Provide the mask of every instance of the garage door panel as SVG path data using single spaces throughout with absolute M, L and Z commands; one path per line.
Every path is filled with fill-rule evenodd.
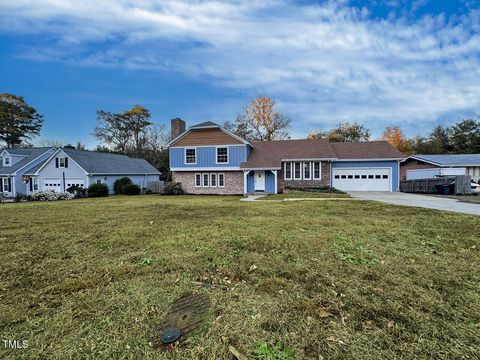
M 391 168 L 369 168 L 355 169 L 343 168 L 341 169 L 333 169 L 332 178 L 332 186 L 340 190 L 349 191 L 391 191 Z

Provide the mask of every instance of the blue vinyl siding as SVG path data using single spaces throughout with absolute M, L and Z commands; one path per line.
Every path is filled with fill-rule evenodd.
M 338 168 L 382 168 L 390 167 L 392 176 L 392 191 L 398 191 L 399 171 L 398 161 L 353 161 L 351 162 L 332 162 L 332 172 L 333 174 L 333 169 Z M 332 179 L 330 179 L 330 183 L 332 183 Z
M 265 192 L 270 193 L 274 193 L 275 191 L 275 178 L 274 174 L 270 171 L 265 171 Z
M 210 168 L 235 167 L 239 167 L 242 162 L 246 161 L 247 157 L 247 148 L 246 144 L 241 146 L 228 146 L 229 150 L 228 163 L 220 164 L 216 163 L 216 146 L 202 147 L 196 147 L 196 164 L 185 164 L 185 148 L 169 148 L 170 162 L 170 167 L 173 168 L 186 168 L 184 169 L 201 167 Z

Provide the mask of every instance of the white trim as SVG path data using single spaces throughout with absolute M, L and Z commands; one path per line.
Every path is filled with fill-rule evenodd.
M 335 158 L 294 158 L 292 159 L 283 159 L 280 161 L 284 162 L 286 162 L 291 161 L 289 162 L 314 161 L 334 161 L 337 159 Z
M 61 149 L 57 149 L 41 166 L 34 174 L 30 174 L 33 175 L 39 175 L 39 172 L 60 152 L 62 152 L 65 156 L 69 158 L 69 161 L 71 161 L 76 165 L 82 170 L 84 171 L 84 175 L 89 175 L 89 173 L 82 167 L 70 156 Z
M 196 147 L 185 147 L 184 150 L 184 164 L 187 165 L 196 165 L 197 163 L 197 154 Z M 195 162 L 187 162 L 187 150 L 193 150 L 191 149 L 195 150 Z
M 210 177 L 209 173 L 202 173 L 202 187 L 208 188 L 209 186 L 210 188 Z M 205 185 L 205 175 L 207 178 L 207 185 Z
M 4 153 L 8 153 L 6 154 L 11 155 L 7 150 L 8 149 L 4 149 L 0 154 L 0 156 L 3 156 Z
M 31 164 L 44 155 L 52 150 L 56 150 L 53 148 L 49 148 L 51 149 L 47 150 L 36 157 L 26 164 L 19 168 L 13 173 L 10 175 L 15 176 L 16 176 L 18 172 L 19 171 L 23 169 Z
M 296 161 L 298 162 L 293 162 L 294 166 L 293 164 L 293 180 L 302 180 L 302 172 L 303 174 L 302 167 L 302 162 Z M 300 164 L 300 175 L 297 179 L 296 174 L 295 164 Z
M 194 176 L 194 187 L 197 188 L 201 188 L 202 186 L 202 174 L 200 173 L 195 173 Z M 200 183 L 201 184 L 197 185 L 197 175 L 198 175 L 200 179 Z
M 240 171 L 244 170 L 239 167 L 227 167 L 219 166 L 217 167 L 174 167 L 170 168 L 171 173 L 172 172 L 183 172 L 187 171 L 188 172 L 217 171 Z
M 321 180 L 322 176 L 322 162 L 320 161 L 313 161 L 312 164 L 312 180 Z M 319 163 L 319 177 L 315 177 L 315 164 Z
M 174 144 L 186 136 L 193 131 L 195 131 L 205 129 L 218 129 L 226 134 L 239 141 L 243 144 L 245 145 L 249 145 L 253 147 L 248 141 L 229 131 L 223 128 L 218 125 L 215 126 L 211 125 L 213 126 L 191 127 L 190 127 L 185 131 L 174 139 L 169 142 L 166 146 L 168 148 L 173 147 Z
M 293 176 L 292 169 L 292 162 L 284 162 L 284 180 L 292 180 Z M 287 177 L 287 166 L 291 167 L 290 168 L 290 177 Z
M 389 171 L 389 179 L 388 177 L 389 183 L 389 192 L 393 192 L 393 167 L 339 167 L 337 168 L 332 168 L 331 176 L 332 176 L 331 182 L 331 186 L 333 186 L 334 174 L 332 173 L 336 170 L 371 170 L 388 169 Z M 372 179 L 368 179 L 366 180 L 370 180 Z
M 257 168 L 241 168 L 241 170 L 254 170 L 252 171 L 259 170 L 281 170 L 281 167 L 261 167 Z
M 229 154 L 229 147 L 227 146 L 222 146 L 218 145 L 220 146 L 215 146 L 215 158 L 216 164 L 229 164 L 229 159 L 230 161 Z M 227 161 L 225 162 L 218 162 L 218 149 L 221 148 L 226 148 L 227 150 Z
M 364 158 L 360 159 L 333 159 L 334 162 L 360 162 L 379 161 L 400 161 L 406 159 L 404 158 Z
M 244 193 L 245 195 L 248 191 L 248 185 L 247 183 L 248 175 L 251 171 L 252 170 L 244 170 Z
M 225 187 L 226 179 L 225 174 L 223 173 L 217 173 L 217 186 L 223 188 Z M 220 180 L 219 182 L 220 174 L 223 178 L 223 185 L 220 185 Z
M 213 188 L 218 186 L 218 177 L 217 173 L 210 173 L 210 187 L 212 187 Z M 213 178 L 215 178 L 215 181 L 214 180 L 213 182 Z M 213 185 L 214 181 L 215 182 L 215 184 Z
M 204 148 L 221 147 L 243 147 L 246 145 L 244 144 L 228 144 L 224 145 L 197 145 L 193 147 L 200 148 Z M 180 149 L 192 147 L 193 146 L 187 146 L 184 145 L 180 146 L 175 146 L 169 147 L 172 149 Z
M 2 157 L 3 161 L 2 163 L 3 167 L 11 167 L 12 165 L 12 157 L 13 156 L 10 155 Z M 5 162 L 8 158 L 8 164 L 5 163 Z
M 278 192 L 277 185 L 277 181 L 278 177 L 277 170 L 271 170 L 271 171 L 274 175 L 274 193 L 277 194 Z
M 58 168 L 66 168 L 66 161 L 65 159 L 67 158 L 63 157 L 57 157 L 58 159 Z M 61 160 L 62 158 L 63 160 L 63 165 L 62 167 Z

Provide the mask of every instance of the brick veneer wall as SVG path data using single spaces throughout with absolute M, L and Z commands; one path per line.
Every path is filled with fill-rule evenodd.
M 416 159 L 410 159 L 405 162 L 401 163 L 400 164 L 400 177 L 401 181 L 406 179 L 406 174 L 407 170 L 425 169 L 438 168 L 438 166 L 415 160 Z
M 279 172 L 278 181 L 278 192 L 283 192 L 285 187 L 294 188 L 314 188 L 325 187 L 330 186 L 330 162 L 321 162 L 321 180 L 284 180 L 284 167 L 286 165 L 282 162 L 282 168 Z M 293 167 L 292 169 L 292 177 L 293 175 Z M 312 170 L 312 176 L 313 174 L 313 168 Z
M 223 172 L 204 172 L 201 174 L 208 173 L 208 174 L 215 173 L 223 173 L 225 177 L 225 187 L 198 187 L 200 188 L 195 187 L 195 174 L 200 172 L 172 172 L 172 178 L 173 182 L 180 182 L 184 191 L 191 194 L 216 194 L 225 195 L 244 194 L 244 179 L 242 171 L 235 171 Z M 217 179 L 217 185 L 218 183 L 218 177 Z

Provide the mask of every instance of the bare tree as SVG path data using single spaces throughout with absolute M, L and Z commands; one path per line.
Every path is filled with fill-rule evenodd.
M 225 128 L 248 140 L 259 141 L 267 141 L 287 138 L 291 120 L 275 110 L 276 102 L 272 98 L 265 96 L 261 96 L 256 98 L 243 108 L 243 111 L 237 117 L 234 123 L 229 122 L 225 123 Z

